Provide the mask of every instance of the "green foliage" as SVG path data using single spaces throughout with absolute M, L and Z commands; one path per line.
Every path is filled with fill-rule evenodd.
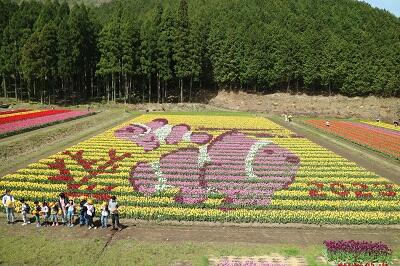
M 327 1 L 307 0 L 274 1 L 206 0 L 145 0 L 106 1 L 100 6 L 97 1 L 22 1 L 0 0 L 0 74 L 3 79 L 3 94 L 8 97 L 10 91 L 23 98 L 29 97 L 38 98 L 41 90 L 31 90 L 34 81 L 46 91 L 54 88 L 54 96 L 71 102 L 93 98 L 140 100 L 135 90 L 142 88 L 142 101 L 145 97 L 144 90 L 146 86 L 149 101 L 156 100 L 152 96 L 157 87 L 157 101 L 172 101 L 190 99 L 200 88 L 208 90 L 225 87 L 265 93 L 280 91 L 325 94 L 339 93 L 350 96 L 376 95 L 381 96 L 400 96 L 400 19 L 387 12 L 372 8 L 366 3 L 348 0 Z M 97 5 L 84 6 L 83 2 Z

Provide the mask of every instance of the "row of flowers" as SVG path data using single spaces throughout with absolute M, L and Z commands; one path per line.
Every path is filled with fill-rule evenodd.
M 17 109 L 15 110 L 10 110 L 4 111 L 0 111 L 0 117 L 5 117 L 7 115 L 19 113 L 30 111 L 32 110 L 28 109 Z
M 6 117 L 0 116 L 0 137 L 8 136 L 26 131 L 51 125 L 87 116 L 93 114 L 92 112 L 86 111 L 60 110 L 36 110 L 38 111 L 33 111 L 17 113 L 10 114 Z
M 397 131 L 400 131 L 400 127 L 393 124 L 391 124 L 383 122 L 378 122 L 366 120 L 362 120 L 361 122 L 365 124 L 371 125 L 377 127 L 384 128 Z
M 266 119 L 252 116 L 236 116 L 168 115 L 161 117 L 152 114 L 144 115 L 31 165 L 5 177 L 0 183 L 0 188 L 11 188 L 16 197 L 23 197 L 29 200 L 54 200 L 60 191 L 72 196 L 86 195 L 100 202 L 115 194 L 121 203 L 121 215 L 129 218 L 248 222 L 277 222 L 357 224 L 363 223 L 378 224 L 395 224 L 399 222 L 400 187 L 385 179 L 367 171 L 306 139 L 302 138 Z
M 392 250 L 385 244 L 381 242 L 355 241 L 357 240 L 341 240 L 337 241 L 333 240 L 325 240 L 324 243 L 328 260 L 339 264 L 344 263 L 381 263 L 383 264 L 392 262 Z
M 329 127 L 324 120 L 307 120 L 304 122 L 326 132 L 327 132 L 349 140 L 358 144 L 388 155 L 397 159 L 400 159 L 400 132 L 377 127 L 366 124 L 355 122 L 335 120 L 336 121 L 330 121 Z

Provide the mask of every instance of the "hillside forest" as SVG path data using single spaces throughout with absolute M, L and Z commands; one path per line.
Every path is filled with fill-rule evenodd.
M 24 1 L 0 0 L 0 96 L 51 103 L 72 104 L 90 101 L 113 101 L 133 103 L 146 102 L 188 102 L 197 101 L 201 95 L 214 92 L 220 88 L 258 93 L 272 93 L 278 91 L 326 95 L 367 96 L 400 97 L 400 19 L 386 11 L 375 9 L 366 3 L 353 0 L 129 0 L 117 0 L 97 5 L 52 0 L 42 1 Z

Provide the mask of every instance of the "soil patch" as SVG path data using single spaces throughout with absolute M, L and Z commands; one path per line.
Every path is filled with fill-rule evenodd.
M 319 117 L 357 118 L 370 119 L 374 120 L 379 117 L 382 120 L 392 123 L 394 119 L 399 119 L 400 113 L 400 98 L 380 98 L 372 96 L 368 97 L 347 97 L 339 95 L 335 96 L 309 96 L 304 94 L 298 95 L 294 95 L 286 93 L 277 93 L 265 95 L 240 92 L 230 92 L 221 90 L 216 97 L 210 100 L 210 104 L 223 108 L 240 111 L 261 112 L 280 115 L 286 113 L 298 116 Z

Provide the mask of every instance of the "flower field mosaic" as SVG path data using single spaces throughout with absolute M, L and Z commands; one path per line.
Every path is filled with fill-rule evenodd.
M 330 122 L 330 127 L 326 126 L 325 120 L 311 119 L 313 120 L 305 120 L 305 123 L 324 131 L 330 133 L 358 144 L 400 160 L 400 131 L 394 130 L 390 127 L 384 126 L 384 123 L 380 123 L 381 126 L 376 126 L 376 123 L 369 122 L 369 123 L 335 120 Z
M 143 115 L 56 154 L 0 179 L 0 189 L 10 188 L 16 198 L 23 197 L 31 202 L 35 200 L 54 200 L 61 191 L 72 197 L 86 196 L 95 199 L 98 204 L 115 194 L 119 199 L 121 217 L 166 220 L 253 222 L 331 224 L 398 224 L 400 220 L 400 207 L 399 186 L 370 172 L 314 143 L 264 118 L 251 116 L 167 115 L 154 113 Z

